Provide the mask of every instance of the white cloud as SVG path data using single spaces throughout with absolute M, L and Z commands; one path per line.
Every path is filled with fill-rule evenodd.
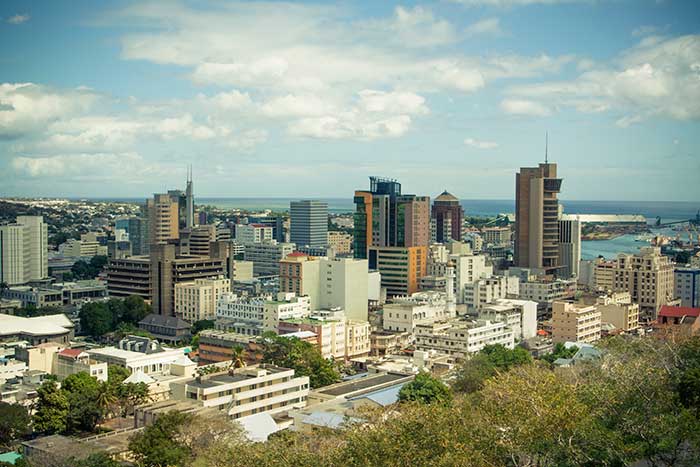
M 0 89 L 0 139 L 12 139 L 43 130 L 51 123 L 86 111 L 98 100 L 98 95 L 89 89 L 83 88 L 77 88 L 69 90 L 57 90 L 31 83 L 2 83 Z
M 465 34 L 469 37 L 479 35 L 486 35 L 497 36 L 502 34 L 502 31 L 500 27 L 500 18 L 486 18 L 468 26 L 465 29 Z
M 271 117 L 296 117 L 319 116 L 333 111 L 335 107 L 327 101 L 312 95 L 295 95 L 290 94 L 283 96 L 274 98 L 265 103 L 261 108 L 261 112 L 265 115 Z
M 493 149 L 498 148 L 499 144 L 495 142 L 479 140 L 472 138 L 467 138 L 464 140 L 464 144 L 478 149 Z
M 306 118 L 291 123 L 288 129 L 289 133 L 294 136 L 322 139 L 354 139 L 368 141 L 383 138 L 399 137 L 409 130 L 411 123 L 411 117 L 407 115 L 400 115 L 374 119 L 370 119 L 355 112 L 349 112 L 336 116 L 327 116 L 315 118 Z
M 689 35 L 675 38 L 650 37 L 643 40 L 636 46 L 622 53 L 613 64 L 586 71 L 573 80 L 510 87 L 507 93 L 518 98 L 537 100 L 541 105 L 553 103 L 557 106 L 570 106 L 582 112 L 614 110 L 621 111 L 633 115 L 618 119 L 617 126 L 627 126 L 653 116 L 661 116 L 681 120 L 700 119 L 700 35 Z
M 429 109 L 425 105 L 425 99 L 421 96 L 414 93 L 406 92 L 386 92 L 368 89 L 359 92 L 359 107 L 366 112 L 381 112 L 399 114 L 407 114 L 412 115 L 429 113 Z
M 7 19 L 7 23 L 18 25 L 26 22 L 30 20 L 30 15 L 26 13 L 24 14 L 17 14 Z
M 458 41 L 458 35 L 454 27 L 449 21 L 436 18 L 430 9 L 422 6 L 416 6 L 411 9 L 399 6 L 394 9 L 394 16 L 388 19 L 363 21 L 357 24 L 361 33 L 367 34 L 371 37 L 381 38 L 383 36 L 395 43 L 404 47 L 432 47 L 452 43 Z
M 550 109 L 539 103 L 534 101 L 518 99 L 506 99 L 501 102 L 501 109 L 509 114 L 518 115 L 526 115 L 540 117 L 550 116 L 551 112 Z
M 647 36 L 653 34 L 654 34 L 659 31 L 659 28 L 655 26 L 649 25 L 644 25 L 634 29 L 631 33 L 633 37 L 640 37 Z
M 120 178 L 143 171 L 148 172 L 150 168 L 138 153 L 128 152 L 130 153 L 67 154 L 42 157 L 15 157 L 12 161 L 11 166 L 17 173 L 34 178 L 65 176 L 83 176 L 88 179 L 93 177 L 97 178 L 101 175 L 108 175 Z

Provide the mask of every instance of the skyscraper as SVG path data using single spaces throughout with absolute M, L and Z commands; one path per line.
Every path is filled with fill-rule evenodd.
M 164 243 L 170 240 L 179 240 L 179 202 L 169 194 L 154 194 L 153 198 L 147 200 L 149 244 Z
M 434 199 L 431 217 L 435 224 L 436 242 L 441 243 L 447 243 L 451 240 L 461 241 L 461 231 L 464 214 L 458 198 L 445 190 L 439 196 Z
M 328 204 L 324 202 L 312 200 L 302 200 L 290 202 L 290 241 L 300 247 L 322 248 L 327 245 L 328 219 Z
M 428 246 L 430 239 L 430 201 L 429 197 L 407 194 L 401 195 L 401 184 L 396 180 L 377 177 L 370 177 L 370 191 L 359 190 L 355 192 L 354 201 L 355 205 L 354 224 L 354 257 L 366 259 L 369 247 L 399 247 Z
M 561 266 L 560 276 L 564 278 L 579 277 L 579 265 L 581 258 L 581 223 L 577 215 L 562 215 L 559 221 L 559 262 Z
M 523 167 L 516 175 L 516 210 L 515 233 L 515 266 L 539 270 L 547 273 L 556 273 L 559 266 L 559 226 L 558 221 L 559 207 L 557 195 L 560 191 L 562 179 L 557 178 L 557 164 L 545 162 L 534 168 Z
M 0 225 L 0 282 L 9 285 L 17 285 L 48 277 L 48 230 L 42 216 L 17 216 L 15 224 Z
M 194 207 L 193 190 L 192 171 L 192 167 L 190 166 L 187 179 L 185 196 L 186 196 L 185 228 L 192 228 L 194 225 Z

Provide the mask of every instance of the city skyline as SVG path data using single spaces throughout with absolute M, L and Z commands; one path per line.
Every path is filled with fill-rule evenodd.
M 549 157 L 567 183 L 561 195 L 564 200 L 693 201 L 699 199 L 700 143 L 700 29 L 697 24 L 700 6 L 695 2 L 455 0 L 447 2 L 362 2 L 332 7 L 324 4 L 107 2 L 31 3 L 8 1 L 0 5 L 0 59 L 5 65 L 0 76 L 0 196 L 139 198 L 184 185 L 188 165 L 192 163 L 197 198 L 236 197 L 347 198 L 373 174 L 400 179 L 409 192 L 434 197 L 445 188 L 460 199 L 514 199 L 514 177 L 519 167 L 536 165 L 544 160 L 545 132 L 549 132 Z

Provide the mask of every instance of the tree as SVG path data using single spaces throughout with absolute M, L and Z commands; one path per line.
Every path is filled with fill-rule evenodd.
M 44 382 L 37 392 L 38 397 L 35 406 L 35 413 L 33 417 L 33 425 L 36 432 L 50 434 L 63 432 L 66 428 L 69 409 L 69 403 L 65 392 L 59 389 L 55 381 L 49 380 Z
M 511 350 L 500 344 L 493 345 L 488 345 L 483 348 L 480 353 L 486 355 L 495 368 L 501 370 L 507 370 L 515 366 L 523 365 L 532 361 L 532 358 L 527 350 L 518 346 Z
M 11 404 L 4 402 L 0 402 L 0 446 L 7 448 L 15 441 L 31 432 L 30 425 L 30 418 L 26 408 L 18 404 Z
M 565 359 L 570 359 L 578 352 L 579 348 L 575 345 L 568 348 L 562 343 L 557 343 L 554 347 L 552 353 L 542 356 L 541 359 L 550 363 L 555 363 L 553 362 L 560 358 Z
M 104 302 L 91 302 L 83 305 L 79 315 L 80 319 L 80 324 L 82 332 L 95 338 L 102 336 L 113 330 L 113 316 Z
M 245 357 L 244 359 L 245 354 L 245 350 L 243 346 L 239 345 L 235 345 L 232 349 L 232 353 L 231 357 L 232 357 L 231 363 L 229 367 L 229 373 L 232 373 L 234 369 L 241 368 L 246 366 Z
M 132 413 L 135 406 L 143 404 L 150 400 L 150 394 L 148 386 L 142 382 L 137 383 L 123 383 L 119 386 L 118 386 L 115 394 L 116 396 L 117 402 L 121 410 L 121 416 L 126 416 L 131 413 Z
M 199 333 L 200 331 L 208 329 L 215 329 L 215 321 L 211 320 L 205 320 L 201 320 L 194 322 L 191 329 L 191 333 L 194 335 Z
M 172 411 L 159 416 L 154 423 L 132 437 L 129 443 L 129 447 L 139 464 L 146 467 L 161 467 L 181 465 L 190 455 L 188 448 L 177 440 L 180 429 L 188 424 L 192 420 L 192 415 Z
M 479 353 L 464 361 L 459 365 L 455 371 L 454 379 L 451 384 L 452 388 L 457 392 L 470 393 L 475 392 L 481 389 L 486 379 L 492 377 L 501 371 L 506 371 L 515 366 L 523 365 L 532 361 L 530 354 L 524 348 L 518 347 L 511 350 L 499 344 L 485 346 Z
M 120 320 L 136 325 L 148 315 L 152 310 L 150 305 L 146 303 L 142 297 L 135 295 L 131 295 L 123 300 L 123 313 Z
M 308 376 L 310 380 L 310 387 L 316 388 L 332 384 L 340 380 L 340 376 L 334 365 L 330 360 L 324 359 L 317 347 L 310 343 L 294 337 L 290 338 L 277 335 L 271 332 L 265 332 L 260 340 L 263 356 L 262 363 L 270 363 L 295 370 L 297 376 Z
M 80 280 L 93 279 L 97 277 L 107 263 L 108 260 L 106 256 L 102 255 L 97 255 L 92 257 L 89 261 L 79 260 L 72 266 L 71 271 L 75 279 Z
M 108 454 L 104 452 L 92 454 L 85 458 L 78 460 L 73 458 L 73 462 L 74 467 L 120 467 L 123 465 L 121 463 L 112 459 Z
M 425 372 L 418 373 L 414 380 L 404 385 L 399 392 L 398 396 L 399 402 L 419 402 L 425 404 L 448 404 L 452 401 L 452 396 L 449 388 L 440 380 Z
M 101 419 L 113 412 L 118 400 L 115 392 L 113 386 L 106 382 L 100 382 L 98 385 L 95 402 L 100 411 Z
M 69 375 L 63 382 L 61 391 L 65 391 L 69 405 L 66 430 L 72 433 L 83 431 L 92 432 L 97 424 L 104 414 L 103 409 L 98 401 L 100 394 L 100 384 L 96 379 L 85 372 L 78 372 L 80 373 Z
M 125 379 L 129 377 L 130 372 L 127 368 L 116 365 L 108 365 L 108 378 L 107 383 L 115 387 L 119 386 Z

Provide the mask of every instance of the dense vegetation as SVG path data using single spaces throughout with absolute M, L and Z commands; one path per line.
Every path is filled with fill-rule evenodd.
M 397 406 L 359 413 L 364 421 L 339 431 L 323 429 L 308 433 L 286 431 L 273 435 L 267 443 L 246 443 L 235 437 L 208 442 L 206 449 L 197 452 L 187 447 L 178 459 L 170 459 L 173 465 L 198 467 L 281 466 L 489 466 L 573 467 L 578 466 L 629 466 L 645 459 L 648 466 L 696 466 L 700 460 L 700 338 L 674 344 L 648 339 L 613 338 L 602 344 L 604 353 L 601 359 L 569 368 L 554 368 L 547 362 L 533 361 L 520 350 L 511 351 L 497 346 L 490 347 L 459 368 L 453 381 L 451 403 L 432 397 L 407 397 Z M 426 374 L 405 393 L 440 394 L 442 390 Z M 177 440 L 181 433 L 176 429 L 172 435 L 165 433 L 165 438 Z M 143 466 L 163 465 L 141 461 Z M 153 459 L 142 452 L 139 459 Z
M 151 312 L 151 307 L 141 297 L 133 295 L 123 299 L 119 299 L 113 298 L 107 301 L 101 302 L 91 302 L 84 305 L 81 310 L 79 315 L 81 328 L 81 332 L 96 338 L 103 336 L 108 333 L 121 330 L 124 333 L 135 331 L 138 324 L 143 318 Z
M 143 383 L 130 383 L 122 384 L 128 375 L 128 370 L 111 365 L 108 369 L 108 381 L 102 382 L 83 372 L 68 376 L 59 387 L 55 381 L 49 380 L 43 383 L 39 390 L 32 421 L 34 431 L 43 434 L 73 434 L 85 432 L 94 432 L 97 424 L 106 417 L 114 415 L 125 415 L 132 410 L 134 406 L 146 402 L 148 398 L 148 387 Z
M 81 260 L 76 261 L 71 268 L 71 273 L 63 276 L 65 280 L 84 280 L 96 278 L 102 271 L 108 260 L 107 256 L 101 255 L 92 256 L 89 261 Z

